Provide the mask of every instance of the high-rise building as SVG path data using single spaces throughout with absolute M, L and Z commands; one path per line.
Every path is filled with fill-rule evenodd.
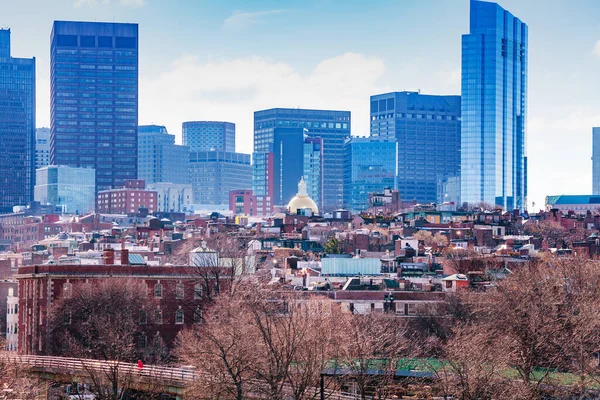
M 138 178 L 143 180 L 148 184 L 158 182 L 166 182 L 180 184 L 185 184 L 189 183 L 189 147 L 175 144 L 175 136 L 168 134 L 167 130 L 164 126 L 152 125 L 143 125 L 138 127 Z
M 324 185 L 323 166 L 323 140 L 318 137 L 305 137 L 304 141 L 303 166 L 303 175 L 307 190 L 307 195 L 316 202 L 318 207 L 322 207 L 323 201 L 323 189 Z
M 109 214 L 123 214 L 132 215 L 140 213 L 145 209 L 147 213 L 153 213 L 157 211 L 157 192 L 146 189 L 144 180 L 126 180 L 123 187 L 99 191 L 97 194 L 97 212 Z
M 191 121 L 182 123 L 182 139 L 183 145 L 188 146 L 191 151 L 218 151 L 235 152 L 235 124 L 230 122 L 206 121 Z
M 137 179 L 138 76 L 138 24 L 54 21 L 51 38 L 51 164 L 96 168 L 96 191 L 120 187 L 126 179 Z
M 526 207 L 527 185 L 526 122 L 528 47 L 528 26 L 496 3 L 471 0 L 470 33 L 462 36 L 462 124 L 461 163 L 461 202 L 473 204 L 482 202 L 501 206 L 508 211 L 517 208 L 522 210 Z
M 254 152 L 252 155 L 252 184 L 255 208 L 257 216 L 269 216 L 273 212 L 275 195 L 274 180 L 274 152 Z
M 461 109 L 460 96 L 427 95 L 416 92 L 395 92 L 371 96 L 370 120 L 370 134 L 372 138 L 394 138 L 398 144 L 398 190 L 402 198 L 408 201 L 416 201 L 420 203 L 429 203 L 437 201 L 438 182 L 449 177 L 456 177 L 460 175 L 461 117 Z
M 35 179 L 35 112 L 36 108 L 35 58 L 11 58 L 10 35 L 10 29 L 0 29 L 0 155 L 0 212 L 11 212 L 14 205 L 24 205 L 33 199 L 33 191 Z
M 35 157 L 36 165 L 36 170 L 44 166 L 49 165 L 50 161 L 50 129 L 45 127 L 36 129 Z
M 344 206 L 353 211 L 361 211 L 367 209 L 369 205 L 369 193 L 382 192 L 387 188 L 396 190 L 398 158 L 398 146 L 394 138 L 368 138 L 352 137 L 347 139 L 344 144 Z
M 189 174 L 192 187 L 195 204 L 201 208 L 206 206 L 210 207 L 213 206 L 225 209 L 229 208 L 229 198 L 231 190 L 243 189 L 250 189 L 252 185 L 252 169 L 250 163 L 250 155 L 246 154 L 217 151 L 192 151 L 190 154 Z
M 594 127 L 592 130 L 592 181 L 593 179 L 592 188 L 592 194 L 596 195 L 600 195 L 600 127 Z
M 321 206 L 324 211 L 330 211 L 343 206 L 343 144 L 346 137 L 350 136 L 351 122 L 351 116 L 349 111 L 337 111 L 276 108 L 254 112 L 254 154 L 261 153 L 274 153 L 278 151 L 275 145 L 276 129 L 305 129 L 308 137 L 318 137 L 323 139 L 323 176 L 327 178 L 327 183 L 323 188 L 323 202 Z M 276 205 L 285 205 L 289 199 L 284 199 L 288 192 L 279 191 L 275 188 Z M 267 190 L 263 187 L 253 186 L 253 191 L 256 196 Z M 255 176 L 253 178 L 254 184 L 268 181 Z M 277 167 L 277 157 L 275 157 L 275 170 Z M 287 163 L 287 154 L 282 157 Z M 302 152 L 298 148 L 297 153 Z M 255 168 L 255 173 L 259 170 Z
M 84 214 L 95 210 L 95 203 L 96 199 L 95 190 L 95 171 L 90 168 L 78 168 L 66 166 L 61 166 L 50 165 L 40 168 L 36 172 L 35 200 L 44 205 L 50 204 L 61 208 L 62 212 Z

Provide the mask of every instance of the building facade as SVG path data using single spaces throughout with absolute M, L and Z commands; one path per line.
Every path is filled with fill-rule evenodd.
M 51 347 L 49 331 L 49 307 L 52 302 L 72 290 L 73 286 L 87 281 L 91 283 L 98 279 L 130 279 L 146 283 L 148 287 L 148 297 L 157 303 L 155 311 L 147 317 L 145 333 L 149 339 L 159 334 L 168 346 L 172 346 L 177 335 L 181 330 L 201 320 L 201 313 L 207 297 L 203 295 L 203 288 L 193 279 L 193 271 L 188 267 L 177 266 L 149 268 L 145 265 L 120 265 L 39 265 L 20 267 L 16 277 L 19 282 L 18 305 L 18 346 L 20 354 L 48 355 Z M 218 283 L 224 287 L 227 283 L 224 278 Z
M 438 181 L 451 177 L 460 177 L 461 115 L 461 103 L 460 96 L 423 95 L 417 92 L 394 92 L 371 96 L 370 116 L 370 135 L 374 138 L 394 138 L 398 144 L 398 172 L 397 187 L 403 199 L 423 203 L 437 202 Z
M 121 188 L 98 191 L 97 196 L 97 205 L 96 209 L 98 213 L 115 214 L 125 214 L 129 215 L 138 213 L 141 207 L 147 209 L 147 213 L 153 213 L 157 211 L 157 191 L 146 190 L 144 180 L 128 180 L 124 182 L 125 186 Z
M 269 216 L 273 213 L 275 195 L 274 182 L 274 156 L 273 152 L 256 152 L 252 154 L 252 187 L 255 200 L 256 216 Z
M 138 179 L 143 179 L 148 184 L 158 182 L 167 182 L 177 184 L 185 184 L 189 183 L 189 147 L 175 144 L 175 136 L 168 134 L 167 130 L 164 126 L 152 125 L 144 125 L 138 127 Z
M 314 200 L 319 208 L 323 206 L 323 189 L 324 185 L 323 166 L 324 153 L 323 146 L 323 140 L 318 137 L 304 137 L 303 168 L 303 175 L 307 188 L 307 195 Z
M 96 191 L 95 184 L 95 170 L 92 168 L 80 168 L 65 166 L 56 166 L 53 165 L 40 168 L 36 172 L 36 184 L 35 188 L 34 199 L 42 204 L 50 204 L 61 208 L 64 213 L 84 214 L 95 210 Z
M 50 164 L 50 128 L 46 128 L 42 127 L 36 129 L 36 139 L 35 150 L 36 170 L 42 167 L 46 166 Z
M 188 146 L 191 151 L 216 151 L 235 152 L 235 124 L 230 122 L 208 121 L 190 121 L 182 123 L 182 141 L 184 146 Z
M 252 216 L 256 215 L 254 207 L 255 199 L 252 190 L 230 190 L 229 205 L 229 210 L 235 215 L 242 215 Z
M 254 112 L 254 153 L 273 153 L 277 151 L 275 144 L 276 129 L 305 129 L 308 137 L 320 137 L 323 141 L 323 175 L 327 180 L 327 184 L 323 189 L 323 202 L 322 207 L 324 211 L 330 211 L 342 206 L 343 200 L 343 146 L 345 138 L 350 136 L 351 124 L 351 115 L 349 111 L 316 110 L 277 108 Z M 255 194 L 267 191 L 264 187 L 252 186 Z M 266 181 L 258 177 L 253 177 L 254 184 Z M 277 157 L 275 157 L 275 168 L 277 168 Z M 278 191 L 275 187 L 275 196 L 278 196 Z
M 252 168 L 250 164 L 250 155 L 239 153 L 235 153 L 219 151 L 192 151 L 190 154 L 190 179 L 192 187 L 195 204 L 201 206 L 218 206 L 228 210 L 229 204 L 229 194 L 231 190 L 240 189 L 250 189 L 252 185 Z
M 164 182 L 159 182 L 155 183 L 147 184 L 147 189 L 157 193 L 157 211 L 162 212 L 193 212 L 193 206 L 194 202 L 192 186 L 191 184 L 179 184 Z
M 138 77 L 138 24 L 54 21 L 51 37 L 51 138 L 50 163 L 54 165 L 66 165 L 74 167 L 90 167 L 96 170 L 96 186 L 98 191 L 122 186 L 125 180 L 137 178 Z
M 33 199 L 33 191 L 35 179 L 35 127 L 36 105 L 36 67 L 35 58 L 11 58 L 10 35 L 10 29 L 0 29 L 0 152 L 2 156 L 0 160 L 0 175 L 2 179 L 0 186 L 0 212 L 11 212 L 14 205 L 25 205 Z
M 594 127 L 592 130 L 592 194 L 596 195 L 600 195 L 600 127 Z
M 398 157 L 398 148 L 395 138 L 365 138 L 353 137 L 346 139 L 344 146 L 344 207 L 348 208 L 353 211 L 363 211 L 369 207 L 369 193 L 382 192 L 387 188 L 396 189 Z
M 462 112 L 461 173 L 461 202 L 476 204 L 481 202 L 502 206 L 505 210 L 519 209 L 524 210 L 526 206 L 527 188 L 526 117 L 528 63 L 528 26 L 496 3 L 471 0 L 470 33 L 462 36 Z

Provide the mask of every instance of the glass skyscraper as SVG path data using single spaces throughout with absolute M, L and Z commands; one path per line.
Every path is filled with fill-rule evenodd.
M 325 211 L 331 211 L 342 206 L 343 202 L 343 146 L 345 138 L 350 137 L 351 123 L 351 115 L 349 111 L 312 110 L 301 109 L 277 108 L 254 112 L 254 154 L 261 153 L 274 153 L 275 128 L 294 128 L 305 129 L 308 137 L 320 137 L 323 141 L 323 178 L 326 183 L 323 189 L 323 204 L 319 205 Z M 265 188 L 254 186 L 252 191 L 256 194 L 268 192 Z M 277 205 L 285 205 L 289 199 L 278 198 Z M 252 182 L 256 183 L 269 181 L 255 177 Z M 296 150 L 302 157 L 302 146 Z M 254 172 L 265 170 L 255 168 Z M 277 189 L 275 189 L 275 196 L 277 199 Z M 277 160 L 275 160 L 275 169 L 277 166 Z
M 305 137 L 304 141 L 303 164 L 303 174 L 307 189 L 308 196 L 316 203 L 318 207 L 321 207 L 323 203 L 322 194 L 323 196 L 323 142 L 321 138 L 315 137 Z
M 592 195 L 600 195 L 600 127 L 593 127 L 592 132 L 592 190 Z
M 14 205 L 24 205 L 33 199 L 33 193 L 35 177 L 35 112 L 36 108 L 35 59 L 15 58 L 11 57 L 10 38 L 10 29 L 0 29 L 0 155 L 0 212 L 11 212 Z
M 397 188 L 403 200 L 429 203 L 437 201 L 439 183 L 451 177 L 458 177 L 460 173 L 461 119 L 461 103 L 460 96 L 454 95 L 443 96 L 439 95 L 427 95 L 416 92 L 394 92 L 371 96 L 370 115 L 370 134 L 372 138 L 392 138 L 398 142 L 398 180 Z
M 95 210 L 95 171 L 90 168 L 76 168 L 65 166 L 56 166 L 53 165 L 40 168 L 36 171 L 37 179 L 35 189 L 35 200 L 43 204 L 51 204 L 61 208 L 62 212 L 84 214 Z
M 517 208 L 522 210 L 526 207 L 527 185 L 526 125 L 528 30 L 527 25 L 495 3 L 471 0 L 470 33 L 462 36 L 462 132 L 461 155 L 461 202 L 476 204 L 481 202 L 501 206 L 508 211 Z
M 398 147 L 395 138 L 365 138 L 353 137 L 346 139 L 344 146 L 344 154 L 343 158 L 344 166 L 344 206 L 353 211 L 362 211 L 368 208 L 369 193 L 380 192 L 387 188 L 396 189 L 398 158 Z
M 168 134 L 167 130 L 164 126 L 152 125 L 143 125 L 138 127 L 138 179 L 142 179 L 148 184 L 159 182 L 166 182 L 180 184 L 185 184 L 189 183 L 189 147 L 175 144 L 175 136 Z
M 137 179 L 138 74 L 138 24 L 55 21 L 51 35 L 51 164 L 79 167 L 93 167 L 96 171 L 96 187 L 97 191 L 123 186 L 124 179 Z
M 183 145 L 188 146 L 191 151 L 218 151 L 235 152 L 235 124 L 230 122 L 204 121 L 191 121 L 182 123 L 182 139 Z

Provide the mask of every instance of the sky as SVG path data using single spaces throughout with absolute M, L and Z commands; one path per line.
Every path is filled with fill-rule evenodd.
M 289 107 L 348 110 L 352 111 L 352 135 L 369 136 L 369 95 L 393 91 L 418 90 L 425 94 L 460 94 L 461 35 L 469 32 L 469 0 L 384 0 L 367 2 L 362 0 L 218 0 L 0 0 L 0 27 L 11 27 L 13 57 L 37 57 L 37 127 L 49 126 L 49 40 L 53 20 L 134 22 L 139 24 L 140 83 L 139 123 L 164 125 L 181 143 L 181 122 L 192 120 L 222 120 L 236 123 L 237 152 L 252 153 L 253 111 L 276 107 Z M 527 110 L 527 148 L 529 161 L 528 208 L 535 211 L 543 207 L 545 195 L 591 193 L 591 134 L 593 126 L 600 126 L 600 0 L 500 0 L 499 4 L 529 25 L 529 86 Z

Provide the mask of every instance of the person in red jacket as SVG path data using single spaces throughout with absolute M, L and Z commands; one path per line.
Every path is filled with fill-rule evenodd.
M 140 360 L 138 360 L 137 363 L 137 367 L 140 371 L 141 370 L 144 368 L 144 365 L 142 361 Z

